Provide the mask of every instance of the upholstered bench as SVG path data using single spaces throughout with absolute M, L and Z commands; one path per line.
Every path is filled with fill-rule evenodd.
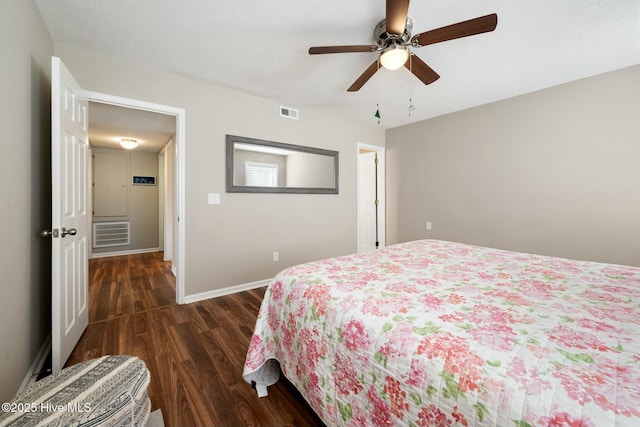
M 150 413 L 150 402 L 147 391 L 151 376 L 143 360 L 130 356 L 105 356 L 72 366 L 37 382 L 18 395 L 13 401 L 4 404 L 0 417 L 0 426 L 144 426 Z

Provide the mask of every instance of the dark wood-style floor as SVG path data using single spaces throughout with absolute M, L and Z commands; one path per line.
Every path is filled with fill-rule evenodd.
M 322 422 L 288 382 L 282 379 L 269 389 L 269 397 L 258 398 L 254 389 L 242 379 L 241 374 L 248 346 L 265 288 L 258 289 L 184 305 L 175 305 L 175 280 L 170 271 L 170 264 L 163 261 L 162 252 L 95 259 L 90 261 L 90 323 L 67 362 L 68 366 L 93 358 L 111 354 L 130 354 L 144 360 L 151 373 L 149 392 L 153 410 L 161 407 L 166 426 L 219 426 L 223 427 L 260 426 L 323 426 Z

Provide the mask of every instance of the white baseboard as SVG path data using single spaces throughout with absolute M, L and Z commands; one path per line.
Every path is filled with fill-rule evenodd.
M 185 296 L 184 301 L 185 304 L 191 303 L 208 299 L 245 291 L 269 285 L 272 279 L 266 279 L 264 280 L 258 281 L 234 286 L 205 292 L 187 296 Z
M 157 252 L 161 250 L 157 247 L 155 248 L 150 248 L 133 250 L 123 251 L 119 251 L 99 253 L 92 253 L 91 259 L 98 258 L 111 257 L 115 256 L 132 255 L 139 254 Z
M 18 394 L 25 390 L 29 386 L 36 382 L 37 378 L 43 367 L 45 363 L 49 353 L 51 349 L 51 335 L 50 333 L 41 347 L 20 386 L 17 393 Z

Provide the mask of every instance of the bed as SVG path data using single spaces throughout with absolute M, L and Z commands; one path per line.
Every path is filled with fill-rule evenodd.
M 375 252 L 339 257 L 295 266 L 282 271 L 271 282 L 265 294 L 244 367 L 243 378 L 256 386 L 260 395 L 283 373 L 327 425 L 354 426 L 509 426 L 616 427 L 640 425 L 640 268 L 527 254 L 436 240 L 421 240 L 386 247 Z

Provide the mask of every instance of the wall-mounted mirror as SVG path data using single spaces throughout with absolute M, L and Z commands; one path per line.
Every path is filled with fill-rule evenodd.
M 295 193 L 338 194 L 338 152 L 329 150 L 242 137 L 227 134 L 226 141 L 226 168 L 227 192 L 260 193 Z

